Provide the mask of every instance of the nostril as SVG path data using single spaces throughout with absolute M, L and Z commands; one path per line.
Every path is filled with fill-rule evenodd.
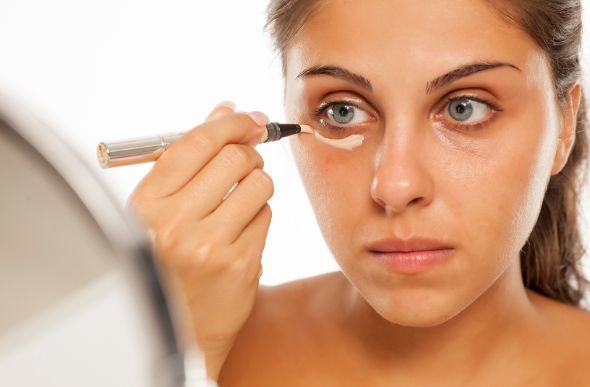
M 423 196 L 416 196 L 404 201 L 401 196 L 397 196 L 396 198 L 392 197 L 389 198 L 390 200 L 383 199 L 378 190 L 371 190 L 371 196 L 374 202 L 381 207 L 386 210 L 387 213 L 398 213 L 402 212 L 406 208 L 416 205 L 419 205 L 426 198 Z
M 423 197 L 419 197 L 415 198 L 408 203 L 408 205 L 411 205 L 415 203 L 415 202 L 419 202 L 422 198 Z

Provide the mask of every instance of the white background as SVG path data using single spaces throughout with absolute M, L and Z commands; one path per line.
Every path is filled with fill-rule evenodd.
M 105 0 L 100 1 L 60 0 L 3 0 L 0 4 L 0 88 L 23 102 L 66 138 L 112 190 L 122 206 L 136 184 L 149 169 L 149 164 L 101 171 L 96 162 L 95 149 L 97 142 L 188 130 L 200 123 L 217 102 L 226 99 L 236 102 L 238 111 L 262 110 L 274 121 L 283 121 L 282 86 L 279 58 L 272 53 L 269 38 L 263 30 L 267 0 L 201 1 Z M 270 203 L 273 209 L 273 221 L 263 257 L 264 272 L 261 283 L 274 284 L 338 269 L 323 242 L 289 152 L 287 141 L 257 146 L 265 159 L 265 169 L 275 180 L 275 195 Z M 586 38 L 585 52 L 589 52 Z

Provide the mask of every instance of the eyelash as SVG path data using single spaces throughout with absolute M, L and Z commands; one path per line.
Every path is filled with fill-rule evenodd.
M 487 100 L 471 95 L 462 95 L 460 96 L 446 98 L 445 109 L 451 103 L 458 100 L 470 100 L 485 104 L 492 110 L 491 117 L 484 121 L 476 124 L 460 124 L 455 123 L 451 125 L 454 130 L 463 131 L 469 131 L 481 129 L 489 124 L 495 117 L 497 112 L 504 110 L 495 104 Z M 338 104 L 345 104 L 356 108 L 362 110 L 359 106 L 351 102 L 343 100 L 336 100 L 338 101 L 325 102 L 321 103 L 318 108 L 313 111 L 313 115 L 318 119 L 321 125 L 335 131 L 347 130 L 347 127 L 337 126 L 327 123 L 322 117 L 325 111 L 332 106 Z

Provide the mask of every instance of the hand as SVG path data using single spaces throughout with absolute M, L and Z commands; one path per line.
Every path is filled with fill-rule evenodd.
M 216 380 L 220 369 L 239 331 L 252 311 L 262 270 L 261 257 L 271 220 L 271 211 L 267 201 L 272 197 L 274 189 L 272 180 L 263 170 L 263 159 L 253 147 L 265 136 L 268 119 L 263 113 L 238 113 L 230 106 L 221 104 L 216 107 L 202 124 L 191 130 L 162 154 L 150 172 L 143 178 L 130 197 L 129 206 L 153 235 L 157 256 L 166 277 L 172 278 L 181 290 L 187 304 L 198 345 L 205 355 L 209 377 Z

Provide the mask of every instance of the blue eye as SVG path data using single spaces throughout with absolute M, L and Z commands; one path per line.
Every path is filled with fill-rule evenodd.
M 463 97 L 455 98 L 450 100 L 448 106 L 448 113 L 451 117 L 453 119 L 460 122 L 477 122 L 481 121 L 494 110 L 489 103 L 470 97 L 465 96 Z
M 453 118 L 459 121 L 464 121 L 468 119 L 472 114 L 474 109 L 471 103 L 467 101 L 463 100 L 464 101 L 453 101 L 449 106 L 449 112 Z
M 333 120 L 339 124 L 347 124 L 351 122 L 355 116 L 355 111 L 354 113 L 355 107 L 341 103 L 337 103 L 332 105 L 327 109 L 327 113 Z
M 314 115 L 320 119 L 320 122 L 335 129 L 344 129 L 353 126 L 357 124 L 361 124 L 369 120 L 369 114 L 362 109 L 351 103 L 344 101 L 336 101 L 334 102 L 327 102 L 323 103 L 314 111 Z

